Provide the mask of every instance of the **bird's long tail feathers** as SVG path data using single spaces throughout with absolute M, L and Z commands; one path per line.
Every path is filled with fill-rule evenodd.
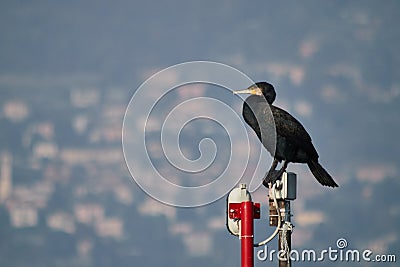
M 336 187 L 338 187 L 338 185 L 329 174 L 317 161 L 311 160 L 307 163 L 308 165 L 310 170 L 319 183 L 325 186 Z

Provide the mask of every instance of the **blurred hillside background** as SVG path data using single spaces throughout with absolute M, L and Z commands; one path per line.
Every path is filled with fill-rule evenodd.
M 195 60 L 210 60 L 228 64 L 244 72 L 256 81 L 266 80 L 274 84 L 277 91 L 276 105 L 286 109 L 299 119 L 310 132 L 323 164 L 341 186 L 337 189 L 322 188 L 313 178 L 306 166 L 292 164 L 288 169 L 298 174 L 298 199 L 293 203 L 295 228 L 293 236 L 293 248 L 321 250 L 336 246 L 337 238 L 346 238 L 351 249 L 369 249 L 376 253 L 400 255 L 400 205 L 397 195 L 400 190 L 400 122 L 400 3 L 396 1 L 292 1 L 281 3 L 274 1 L 199 1 L 195 2 L 177 1 L 140 2 L 135 1 L 1 1 L 0 9 L 0 266 L 240 266 L 240 242 L 225 230 L 225 199 L 202 207 L 186 209 L 167 206 L 147 196 L 132 180 L 123 159 L 121 137 L 123 116 L 130 99 L 138 86 L 157 71 L 178 63 Z M 164 104 L 167 110 L 189 96 L 215 95 L 240 112 L 242 102 L 225 91 L 201 86 L 190 90 L 183 90 Z M 202 139 L 204 126 L 200 124 L 188 130 L 182 140 L 187 153 L 196 158 L 197 144 L 190 141 Z M 261 188 L 254 194 L 254 200 L 265 203 L 261 218 L 256 225 L 256 240 L 267 236 L 273 230 L 266 226 L 265 190 Z M 341 266 L 345 263 L 327 261 L 315 263 L 296 262 L 296 266 Z M 216 143 L 227 140 L 218 127 L 210 127 Z M 394 263 L 378 264 L 361 262 L 350 266 L 398 266 Z M 215 164 L 226 164 L 222 156 Z M 256 262 L 256 266 L 265 266 L 268 262 Z

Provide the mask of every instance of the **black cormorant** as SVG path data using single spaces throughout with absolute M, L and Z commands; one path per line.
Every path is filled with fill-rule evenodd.
M 263 182 L 264 186 L 268 187 L 268 183 L 274 183 L 283 173 L 286 169 L 289 162 L 300 163 L 307 163 L 311 172 L 320 183 L 325 186 L 338 187 L 336 183 L 326 170 L 318 162 L 319 155 L 314 147 L 310 136 L 300 122 L 284 110 L 272 105 L 276 97 L 276 93 L 274 87 L 270 84 L 266 82 L 259 82 L 243 90 L 233 92 L 237 94 L 242 93 L 252 94 L 244 101 L 242 114 L 247 124 L 253 129 L 264 146 L 271 154 L 274 158 L 272 165 Z M 283 161 L 283 165 L 279 171 L 275 170 L 279 162 Z M 276 131 L 276 140 L 271 140 L 275 135 L 270 131 Z

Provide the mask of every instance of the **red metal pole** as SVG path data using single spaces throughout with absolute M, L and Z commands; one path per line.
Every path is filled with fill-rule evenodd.
M 253 229 L 253 222 L 254 218 L 253 213 L 253 202 L 249 201 L 241 202 L 241 259 L 241 267 L 254 267 L 254 257 L 253 242 L 254 238 Z

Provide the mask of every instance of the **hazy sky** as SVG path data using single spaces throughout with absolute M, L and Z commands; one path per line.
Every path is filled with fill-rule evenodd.
M 209 60 L 231 65 L 257 81 L 266 80 L 274 84 L 277 92 L 276 104 L 292 113 L 309 131 L 323 164 L 341 186 L 335 191 L 323 189 L 315 181 L 305 166 L 293 165 L 288 168 L 300 175 L 299 196 L 295 207 L 298 213 L 297 244 L 306 246 L 324 226 L 331 226 L 336 215 L 345 221 L 340 215 L 343 208 L 351 215 L 350 204 L 364 209 L 360 217 L 374 211 L 376 207 L 367 207 L 377 195 L 382 206 L 390 201 L 380 190 L 387 190 L 385 186 L 399 188 L 400 145 L 397 139 L 400 134 L 399 114 L 400 110 L 400 32 L 399 24 L 400 4 L 396 1 L 365 1 L 361 2 L 333 1 L 328 2 L 310 1 L 283 3 L 271 1 L 200 1 L 196 2 L 178 1 L 139 2 L 135 1 L 3 1 L 0 5 L 0 94 L 2 129 L 16 114 L 7 105 L 10 101 L 26 104 L 27 114 L 20 110 L 25 121 L 37 122 L 45 118 L 53 120 L 51 113 L 69 105 L 71 90 L 92 88 L 101 92 L 98 110 L 102 110 L 104 96 L 114 96 L 120 106 L 125 107 L 138 86 L 157 71 L 175 64 L 195 60 Z M 357 235 L 352 241 L 358 245 L 367 238 L 370 247 L 381 242 L 387 251 L 397 252 L 399 247 L 398 232 L 391 223 L 382 234 L 366 238 Z M 169 110 L 181 100 L 202 96 L 211 96 L 214 89 L 195 88 L 191 94 L 184 90 L 177 93 L 177 97 L 161 103 Z M 226 230 L 218 228 L 204 235 L 204 254 L 212 259 L 213 235 Z M 221 91 L 214 96 L 224 101 L 240 112 L 241 100 Z M 187 155 L 191 155 L 190 138 L 200 140 L 198 128 L 193 128 L 183 140 Z M 197 249 L 189 246 L 201 233 L 194 231 L 193 235 L 185 235 L 188 251 Z M 65 136 L 64 146 L 90 145 L 88 141 L 77 142 Z M 341 228 L 337 225 L 331 236 L 325 236 L 322 240 L 335 242 Z M 5 131 L 0 141 L 3 147 L 10 149 L 7 138 L 13 134 Z M 170 229 L 176 229 L 177 220 L 167 216 Z M 394 223 L 399 217 L 398 204 L 391 202 L 397 211 L 392 214 Z M 381 229 L 379 223 L 374 221 L 370 226 L 377 232 Z M 221 136 L 218 127 L 214 127 L 214 136 Z M 89 120 L 89 127 L 103 122 Z M 199 107 L 192 106 L 191 113 Z M 205 126 L 200 124 L 199 128 L 205 130 Z M 307 218 L 315 219 L 308 223 Z M 118 123 L 122 125 L 122 116 Z

